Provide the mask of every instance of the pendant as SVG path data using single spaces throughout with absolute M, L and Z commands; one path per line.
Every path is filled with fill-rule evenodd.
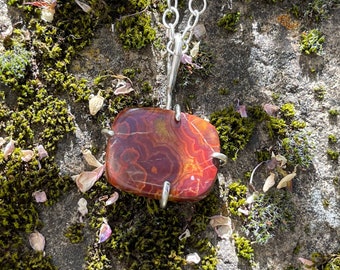
M 211 189 L 215 181 L 219 165 L 220 151 L 220 143 L 218 134 L 214 126 L 199 117 L 185 113 L 157 108 L 133 108 L 122 111 L 115 119 L 111 127 L 113 132 L 108 141 L 106 152 L 106 176 L 110 184 L 123 191 L 160 200 L 164 208 L 167 201 L 197 201 L 205 197 Z

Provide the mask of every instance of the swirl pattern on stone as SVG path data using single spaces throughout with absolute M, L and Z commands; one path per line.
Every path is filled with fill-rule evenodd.
M 111 127 L 114 132 L 113 136 L 109 139 L 106 152 L 106 175 L 109 182 L 118 189 L 135 194 L 160 200 L 164 181 L 171 182 L 169 201 L 196 201 L 205 197 L 211 189 L 215 181 L 219 163 L 211 154 L 220 151 L 220 144 L 217 132 L 213 125 L 206 121 L 193 115 L 181 113 L 179 122 L 175 121 L 175 111 L 156 108 L 135 108 L 122 111 L 115 119 Z

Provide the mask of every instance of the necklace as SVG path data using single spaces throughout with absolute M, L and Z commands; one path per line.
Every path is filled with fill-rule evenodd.
M 167 45 L 168 56 L 167 73 L 168 79 L 166 92 L 167 94 L 166 109 L 156 108 L 138 108 L 126 109 L 119 113 L 112 124 L 106 150 L 106 175 L 109 182 L 118 189 L 138 195 L 160 200 L 160 204 L 163 209 L 169 201 L 197 201 L 205 197 L 211 189 L 215 181 L 219 165 L 219 159 L 226 160 L 226 156 L 220 153 L 220 144 L 218 134 L 214 126 L 208 122 L 196 116 L 181 112 L 179 105 L 175 105 L 171 111 L 172 92 L 175 86 L 176 78 L 182 55 L 188 51 L 194 28 L 197 24 L 199 17 L 206 8 L 206 0 L 203 0 L 203 8 L 199 11 L 192 7 L 193 0 L 189 0 L 188 8 L 191 14 L 188 20 L 187 25 L 182 33 L 176 33 L 175 29 L 179 20 L 179 13 L 177 9 L 177 0 L 173 4 L 168 0 L 167 3 L 168 7 L 163 14 L 163 23 L 169 32 L 169 41 Z M 171 16 L 173 22 L 167 21 Z

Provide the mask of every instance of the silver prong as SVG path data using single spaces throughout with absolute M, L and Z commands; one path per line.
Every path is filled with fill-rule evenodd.
M 114 136 L 114 131 L 110 129 L 102 129 L 101 132 L 102 134 L 108 137 L 110 137 Z
M 180 120 L 181 112 L 180 106 L 181 105 L 177 104 L 174 106 L 175 114 L 175 119 L 178 123 L 181 119 Z
M 160 200 L 160 206 L 161 208 L 165 208 L 167 204 L 170 192 L 170 187 L 171 185 L 169 181 L 165 181 L 163 185 L 162 196 Z
M 226 163 L 227 161 L 227 156 L 219 152 L 214 152 L 212 155 L 213 158 L 216 158 L 222 161 L 224 162 L 222 163 Z

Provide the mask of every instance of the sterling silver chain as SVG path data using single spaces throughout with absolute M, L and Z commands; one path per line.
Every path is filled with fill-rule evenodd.
M 167 50 L 172 56 L 174 52 L 172 48 L 174 44 L 175 36 L 175 29 L 179 22 L 179 13 L 177 8 L 178 0 L 175 0 L 172 6 L 171 0 L 167 0 L 168 7 L 165 11 L 163 15 L 163 23 L 165 27 L 169 30 L 169 40 L 167 44 Z M 187 25 L 181 35 L 183 44 L 184 46 L 183 53 L 187 53 L 189 46 L 193 33 L 194 28 L 197 24 L 200 16 L 206 9 L 207 4 L 206 0 L 203 0 L 203 6 L 201 10 L 193 9 L 193 0 L 189 0 L 188 7 L 191 14 L 187 22 Z M 170 22 L 170 20 L 174 22 Z
M 178 4 L 178 0 L 170 1 L 172 0 L 167 0 L 167 4 L 168 6 L 163 15 L 163 22 L 164 26 L 168 29 L 169 33 L 169 40 L 167 44 L 168 58 L 168 69 L 167 100 L 166 109 L 171 109 L 172 91 L 174 87 L 178 70 L 180 63 L 182 55 L 188 51 L 190 42 L 193 34 L 193 28 L 197 25 L 200 15 L 205 11 L 207 4 L 206 0 L 203 0 L 203 6 L 201 10 L 193 9 L 193 0 L 189 0 L 188 8 L 191 13 L 187 22 L 187 26 L 185 28 L 182 33 L 176 33 L 175 30 L 179 22 L 179 13 L 177 8 Z

